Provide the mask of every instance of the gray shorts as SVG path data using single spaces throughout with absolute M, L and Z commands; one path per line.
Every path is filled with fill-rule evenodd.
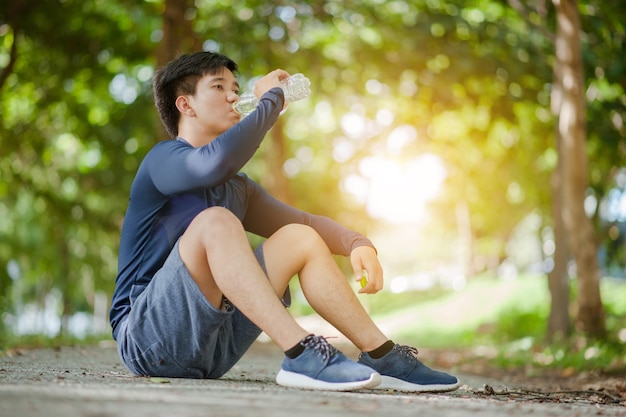
M 218 378 L 227 372 L 243 355 L 262 331 L 225 299 L 220 310 L 208 302 L 187 270 L 180 257 L 177 242 L 162 268 L 157 272 L 148 286 L 131 305 L 131 313 L 120 323 L 117 341 L 119 354 L 126 367 L 136 375 L 193 378 Z M 263 255 L 262 244 L 254 252 L 264 271 L 266 270 Z

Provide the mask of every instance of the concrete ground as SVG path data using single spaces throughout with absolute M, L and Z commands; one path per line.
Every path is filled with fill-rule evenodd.
M 285 388 L 275 384 L 274 377 L 281 364 L 282 352 L 275 344 L 258 342 L 226 376 L 218 380 L 198 380 L 136 377 L 130 374 L 119 361 L 114 345 L 110 341 L 97 346 L 12 351 L 0 358 L 0 417 L 55 417 L 160 416 L 281 417 L 310 416 L 436 416 L 440 417 L 545 416 L 597 416 L 609 417 L 626 416 L 626 407 L 619 405 L 601 405 L 577 402 L 569 403 L 542 401 L 540 397 L 515 397 L 507 394 L 520 388 L 508 386 L 497 381 L 470 375 L 458 375 L 462 383 L 461 389 L 448 393 L 422 394 L 364 390 L 350 393 L 313 391 Z M 355 353 L 343 350 L 350 357 Z

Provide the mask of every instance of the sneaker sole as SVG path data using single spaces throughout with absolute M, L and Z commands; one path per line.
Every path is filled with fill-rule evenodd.
M 411 383 L 389 376 L 381 376 L 381 382 L 375 389 L 393 390 L 409 392 L 439 392 L 452 391 L 458 389 L 460 385 L 459 379 L 455 384 L 436 384 L 424 385 Z
M 316 390 L 345 391 L 349 391 L 361 389 L 373 388 L 379 385 L 381 381 L 381 376 L 377 373 L 372 373 L 369 379 L 360 381 L 342 382 L 337 382 L 335 383 L 314 379 L 301 374 L 288 371 L 281 369 L 276 376 L 276 380 L 277 384 L 288 387 Z

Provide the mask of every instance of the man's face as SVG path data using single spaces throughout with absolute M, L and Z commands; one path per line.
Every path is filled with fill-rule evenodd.
M 201 130 L 209 137 L 214 138 L 236 124 L 242 118 L 232 108 L 233 103 L 238 100 L 239 89 L 239 85 L 231 71 L 224 67 L 221 71 L 213 75 L 208 74 L 201 78 L 197 83 L 195 95 L 189 97 L 189 102 L 197 119 L 196 122 Z

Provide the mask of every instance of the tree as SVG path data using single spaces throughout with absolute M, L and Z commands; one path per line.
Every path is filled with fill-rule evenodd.
M 555 138 L 554 142 L 558 157 L 550 180 L 552 225 L 554 244 L 553 267 L 548 273 L 548 286 L 551 299 L 546 336 L 548 340 L 567 338 L 570 334 L 571 327 L 570 323 L 569 302 L 570 294 L 568 264 L 568 242 L 566 230 L 563 219 L 563 209 L 564 205 L 562 194 L 564 178 L 562 153 L 561 149 L 560 130 L 555 126 L 554 134 Z M 530 6 L 523 4 L 517 0 L 508 0 L 509 4 L 520 13 L 530 27 L 543 34 L 550 47 L 554 49 L 555 39 L 554 33 L 547 26 L 549 11 L 546 2 L 538 2 L 534 9 L 536 15 L 541 17 L 544 22 L 544 26 L 532 23 Z M 562 74 L 560 65 L 554 65 L 552 76 L 553 81 L 551 92 L 551 109 L 557 120 L 559 115 L 562 95 L 561 86 Z
M 585 100 L 583 71 L 580 41 L 581 27 L 577 0 L 552 0 L 556 10 L 557 28 L 556 43 L 555 82 L 561 95 L 556 100 L 555 107 L 558 123 L 559 157 L 562 163 L 563 220 L 567 230 L 577 269 L 579 291 L 577 318 L 586 334 L 597 337 L 604 337 L 606 332 L 603 304 L 601 300 L 599 283 L 600 279 L 597 258 L 598 246 L 594 228 L 584 209 L 584 202 L 588 186 L 588 160 L 585 145 L 586 130 L 585 125 Z
M 515 0 L 508 0 L 509 4 L 521 14 L 529 24 L 549 39 L 554 50 L 553 79 L 551 94 L 551 108 L 555 118 L 555 142 L 558 158 L 551 180 L 552 198 L 552 222 L 556 249 L 554 255 L 554 266 L 548 275 L 548 284 L 552 300 L 548 325 L 548 338 L 568 335 L 570 331 L 569 308 L 569 283 L 567 263 L 571 252 L 577 267 L 578 279 L 578 304 L 577 321 L 585 333 L 599 338 L 605 334 L 604 315 L 599 286 L 600 270 L 597 259 L 598 247 L 598 237 L 591 217 L 585 211 L 584 205 L 586 196 L 590 189 L 588 178 L 591 171 L 588 162 L 588 154 L 591 147 L 587 146 L 585 122 L 586 116 L 586 106 L 585 85 L 592 85 L 593 81 L 587 82 L 584 76 L 585 69 L 582 57 L 582 37 L 589 39 L 598 34 L 588 35 L 582 30 L 578 3 L 567 0 L 554 0 L 556 28 L 556 37 L 548 28 L 548 18 L 549 10 L 545 1 L 534 2 L 532 7 Z M 591 60 L 588 52 L 586 68 L 599 68 L 599 60 Z M 606 10 L 605 5 L 595 4 L 587 8 L 593 15 L 595 10 Z M 533 23 L 532 12 L 544 21 L 544 26 Z M 601 196 L 603 187 L 595 183 L 594 187 Z M 612 22 L 607 11 L 605 19 Z M 597 31 L 592 22 L 588 26 Z M 596 160 L 596 165 L 602 160 L 607 158 Z M 597 220 L 597 211 L 593 217 Z
M 558 158 L 557 164 L 550 182 L 550 187 L 552 191 L 552 209 L 554 242 L 555 246 L 554 255 L 554 266 L 548 274 L 548 286 L 551 298 L 550 311 L 548 319 L 547 334 L 548 341 L 566 338 L 570 335 L 571 330 L 569 309 L 570 305 L 570 292 L 568 268 L 568 241 L 563 218 L 563 199 L 562 195 L 563 183 L 563 166 L 562 158 Z M 553 112 L 558 115 L 558 103 L 560 96 L 560 83 L 554 83 L 552 94 Z M 556 145 L 560 156 L 561 154 L 560 147 L 562 146 L 558 129 L 555 130 Z M 555 80 L 559 80 L 559 75 L 555 73 Z

